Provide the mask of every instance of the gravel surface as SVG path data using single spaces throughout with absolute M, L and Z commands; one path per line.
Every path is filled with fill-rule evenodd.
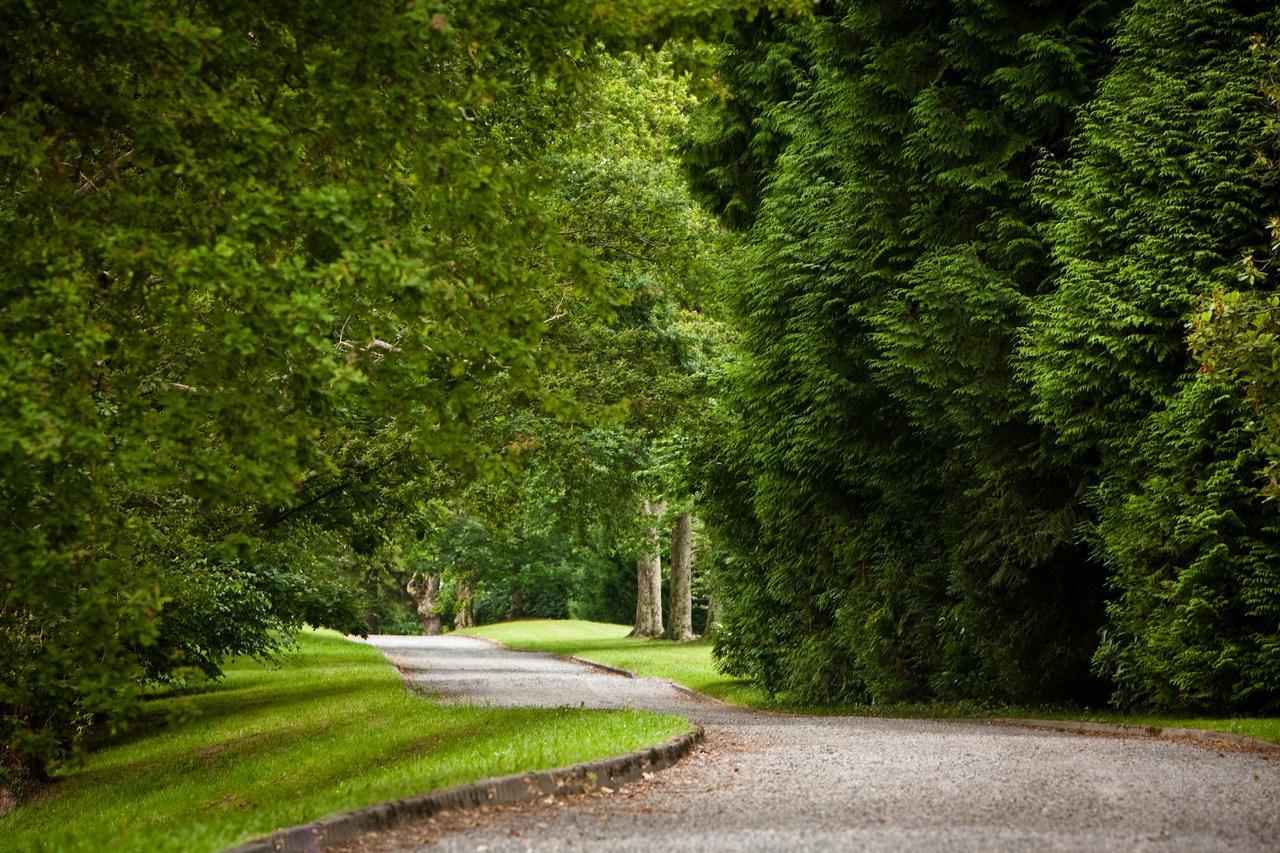
M 500 705 L 634 707 L 680 714 L 707 728 L 707 743 L 681 765 L 621 790 L 452 814 L 371 836 L 349 850 L 527 851 L 592 850 L 626 851 L 925 850 L 1209 850 L 1280 851 L 1280 762 L 1266 755 L 1150 738 L 1086 736 L 953 721 L 774 715 L 692 698 L 662 681 L 611 675 L 544 655 L 504 650 L 478 639 L 458 637 L 425 638 L 371 637 L 412 683 L 443 699 Z

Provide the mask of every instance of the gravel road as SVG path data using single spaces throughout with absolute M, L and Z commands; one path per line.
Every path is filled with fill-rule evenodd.
M 367 838 L 351 850 L 527 851 L 594 850 L 621 851 L 934 850 L 1211 850 L 1280 851 L 1280 761 L 1266 755 L 1149 738 L 1083 736 L 969 722 L 774 715 L 692 698 L 657 679 L 627 679 L 547 656 L 501 649 L 480 640 L 458 637 L 424 638 L 383 636 L 370 638 L 413 683 L 447 700 L 503 705 L 633 707 L 680 714 L 707 728 L 706 745 L 680 765 L 617 791 L 448 815 Z

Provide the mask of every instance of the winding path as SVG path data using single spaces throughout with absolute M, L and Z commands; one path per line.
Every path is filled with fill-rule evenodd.
M 500 705 L 634 707 L 681 714 L 707 729 L 706 745 L 679 766 L 619 791 L 448 815 L 365 839 L 352 850 L 526 851 L 595 850 L 605 851 L 948 850 L 1207 850 L 1280 851 L 1280 761 L 1265 755 L 1148 738 L 1083 736 L 969 722 L 773 715 L 688 697 L 661 680 L 624 678 L 544 655 L 505 650 L 473 638 L 380 637 L 371 638 L 411 681 L 442 698 Z

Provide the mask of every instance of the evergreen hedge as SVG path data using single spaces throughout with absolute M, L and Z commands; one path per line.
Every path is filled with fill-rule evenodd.
M 726 666 L 794 699 L 875 701 L 974 698 L 1011 702 L 1113 699 L 1162 706 L 1274 710 L 1278 699 L 1275 504 L 1264 502 L 1245 398 L 1228 382 L 1199 379 L 1185 343 L 1187 316 L 1216 288 L 1233 282 L 1240 253 L 1263 243 L 1275 193 L 1251 168 L 1267 122 L 1262 84 L 1272 59 L 1255 37 L 1275 28 L 1277 4 L 1234 2 L 864 2 L 825 3 L 812 18 L 745 21 L 722 57 L 728 97 L 706 103 L 684 156 L 706 205 L 743 233 L 743 263 L 730 273 L 744 329 L 742 366 L 733 374 L 729 438 L 703 455 L 712 520 L 735 554 L 724 576 L 730 602 L 717 652 Z

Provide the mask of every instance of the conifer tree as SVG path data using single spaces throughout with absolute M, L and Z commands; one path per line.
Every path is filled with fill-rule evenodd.
M 778 102 L 757 106 L 761 88 L 750 89 L 746 104 L 787 135 L 766 176 L 740 273 L 746 354 L 734 394 L 741 425 L 717 462 L 726 473 L 714 494 L 723 531 L 741 552 L 726 580 L 731 593 L 719 649 L 729 667 L 758 676 L 772 689 L 810 698 L 890 699 L 975 694 L 1023 699 L 1084 695 L 1089 692 L 1088 659 L 1101 615 L 1102 573 L 1074 541 L 1080 464 L 1062 455 L 1030 416 L 1027 391 L 1016 379 L 1011 361 L 1019 330 L 1049 273 L 1029 180 L 1045 151 L 1063 151 L 1075 114 L 1107 60 L 1106 37 L 1120 2 L 1030 3 L 1013 8 L 958 2 L 845 2 L 808 21 L 779 24 L 758 42 L 762 69 L 736 69 L 734 79 L 759 80 L 784 51 L 772 42 L 788 38 L 807 62 Z
M 1116 701 L 1179 707 L 1276 709 L 1280 704 L 1280 518 L 1260 495 L 1259 462 L 1247 426 L 1252 414 L 1232 382 L 1208 382 L 1190 361 L 1184 339 L 1188 314 L 1211 293 L 1235 283 L 1241 256 L 1265 245 L 1264 212 L 1276 208 L 1275 188 L 1263 186 L 1254 166 L 1266 138 L 1267 104 L 1263 90 L 1272 62 L 1260 38 L 1280 24 L 1278 4 L 1229 0 L 1140 0 L 1125 17 L 1116 41 L 1119 57 L 1084 116 L 1072 160 L 1046 178 L 1046 195 L 1054 216 L 1047 231 L 1061 275 L 1052 294 L 1040 301 L 1025 349 L 1025 372 L 1034 386 L 1036 416 L 1051 427 L 1074 456 L 1094 467 L 1088 501 L 1097 518 L 1089 529 L 1091 545 L 1114 571 L 1107 631 L 1096 658 L 1099 669 L 1114 682 Z

